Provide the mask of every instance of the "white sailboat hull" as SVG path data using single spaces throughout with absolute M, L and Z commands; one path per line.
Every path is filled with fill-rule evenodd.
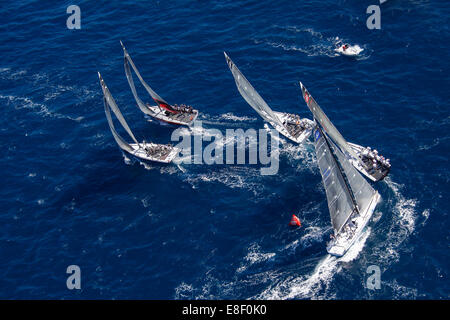
M 187 120 L 182 120 L 176 119 L 172 117 L 167 116 L 164 109 L 162 109 L 158 106 L 147 106 L 150 112 L 148 115 L 161 121 L 168 123 L 179 125 L 183 125 L 188 126 L 192 125 L 195 120 L 197 119 L 198 115 L 198 110 L 193 110 L 193 114 Z
M 304 142 L 311 134 L 314 124 L 314 122 L 309 119 L 306 118 L 302 118 L 301 121 L 306 124 L 309 125 L 309 128 L 306 128 L 301 134 L 296 137 L 292 136 L 285 127 L 281 126 L 275 122 L 273 121 L 268 121 L 272 127 L 284 136 L 294 142 L 300 144 Z M 282 123 L 283 121 L 287 119 L 288 115 L 287 113 L 278 112 L 274 111 L 273 113 L 279 118 Z
M 358 161 L 354 159 L 349 159 L 350 163 L 361 173 L 372 181 L 378 181 L 373 176 L 369 174 L 361 164 L 360 161 Z M 365 148 L 361 146 L 353 143 L 348 142 L 348 144 L 358 155 L 359 156 L 361 152 L 362 148 L 363 149 Z
M 144 160 L 154 162 L 164 163 L 168 163 L 172 162 L 177 155 L 179 151 L 178 148 L 173 147 L 172 149 L 166 156 L 162 157 L 151 156 L 147 154 L 147 152 L 142 148 L 143 146 L 151 148 L 157 146 L 158 146 L 158 144 L 150 143 L 141 143 L 140 146 L 136 144 L 130 144 L 130 145 L 133 149 L 132 153 L 126 150 L 124 151 L 126 151 L 133 156 L 140 159 L 140 160 Z M 166 146 L 164 145 L 159 145 L 162 146 Z
M 357 45 L 353 46 L 349 46 L 345 51 L 342 46 L 334 50 L 336 51 L 336 52 L 346 56 L 356 56 L 364 50 Z
M 354 159 L 349 159 L 352 165 L 361 173 L 372 181 L 376 182 L 381 180 L 390 172 L 388 171 L 387 170 L 386 174 L 379 174 L 375 176 L 369 173 L 361 164 L 361 162 Z M 359 145 L 352 143 L 348 142 L 348 144 L 360 157 L 361 151 L 366 148 Z
M 339 234 L 335 240 L 329 242 L 327 246 L 327 252 L 332 255 L 340 257 L 343 256 L 361 235 L 366 226 L 373 214 L 375 208 L 377 204 L 381 198 L 377 191 L 372 198 L 370 203 L 365 212 L 360 212 L 360 215 L 354 220 L 357 226 L 356 230 L 350 235 L 346 236 L 346 233 Z

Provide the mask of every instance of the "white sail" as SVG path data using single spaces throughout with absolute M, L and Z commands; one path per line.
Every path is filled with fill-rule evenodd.
M 139 145 L 135 137 L 124 118 L 117 105 L 109 90 L 99 72 L 98 74 L 103 93 L 104 97 L 104 103 L 105 111 L 110 128 L 116 141 L 121 148 L 125 148 L 128 151 L 133 150 L 130 146 L 116 131 L 111 117 L 110 110 L 112 110 L 123 127 L 133 140 L 137 144 Z
M 134 97 L 141 111 L 147 114 L 151 115 L 152 113 L 145 105 L 138 95 L 136 89 L 130 67 L 131 66 L 141 83 L 149 94 L 158 104 L 160 106 L 168 111 L 176 113 L 174 109 L 162 98 L 145 82 L 126 49 L 121 40 L 120 42 L 124 52 L 124 65 L 125 71 L 129 85 L 132 91 Z
M 119 146 L 122 149 L 131 153 L 134 149 L 119 135 L 115 129 L 111 115 L 110 108 L 105 98 L 104 99 L 104 106 L 105 112 L 110 129 L 114 138 L 116 142 Z
M 131 75 L 130 65 L 127 58 L 125 53 L 124 62 L 124 66 L 127 79 L 133 95 L 138 106 L 141 111 L 146 114 L 151 115 L 152 113 L 145 105 L 144 103 L 139 97 L 137 93 L 132 74 Z
M 314 117 L 319 123 L 328 136 L 338 145 L 348 158 L 353 158 L 353 160 L 359 161 L 362 167 L 364 167 L 364 165 L 356 153 L 349 145 L 345 139 L 331 122 L 321 108 L 300 81 L 300 85 L 302 90 L 302 95 L 308 107 L 313 114 Z
M 224 52 L 225 57 L 228 65 L 231 71 L 239 91 L 242 96 L 253 109 L 264 119 L 269 122 L 274 122 L 282 127 L 285 127 L 282 123 L 272 110 L 253 87 L 233 62 L 228 55 Z

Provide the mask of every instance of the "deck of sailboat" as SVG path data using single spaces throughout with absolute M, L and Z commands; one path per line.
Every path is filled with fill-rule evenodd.
M 175 124 L 184 125 L 189 125 L 193 123 L 196 119 L 198 115 L 198 110 L 192 110 L 192 112 L 180 112 L 175 114 L 163 109 L 158 106 L 148 106 L 147 104 L 147 108 L 153 113 L 149 114 L 149 115 L 160 120 L 171 123 Z
M 310 136 L 313 126 L 313 122 L 309 119 L 305 118 L 301 118 L 298 116 L 299 122 L 293 122 L 289 120 L 289 116 L 297 116 L 287 113 L 272 111 L 279 119 L 284 125 L 282 129 L 281 127 L 271 123 L 277 130 L 288 138 L 297 143 L 301 143 Z
M 374 211 L 377 204 L 381 198 L 377 191 L 373 196 L 367 208 L 364 212 L 360 212 L 358 216 L 354 218 L 352 222 L 348 221 L 344 227 L 342 232 L 337 236 L 335 240 L 330 241 L 327 245 L 327 252 L 332 255 L 338 256 L 343 256 L 348 250 L 356 241 L 361 235 L 367 224 L 372 216 Z M 357 227 L 353 231 L 349 224 L 350 223 L 354 223 Z
M 128 153 L 142 160 L 164 163 L 169 163 L 173 161 L 177 154 L 179 150 L 173 147 L 166 145 L 150 143 L 143 143 L 139 144 L 130 144 L 134 151 Z M 148 151 L 145 150 L 146 147 Z
M 389 173 L 390 172 L 390 168 L 386 167 L 381 167 L 380 169 L 370 168 L 370 163 L 369 165 L 368 160 L 365 160 L 361 155 L 361 151 L 365 148 L 361 146 L 354 143 L 352 143 L 348 142 L 348 145 L 356 152 L 359 157 L 361 161 L 360 162 L 354 161 L 352 163 L 357 170 L 359 171 L 371 180 L 375 182 L 383 180 Z M 361 166 L 360 163 L 364 163 L 365 167 Z

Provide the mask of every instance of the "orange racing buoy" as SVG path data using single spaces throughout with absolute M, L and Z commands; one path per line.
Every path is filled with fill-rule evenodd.
M 291 221 L 290 221 L 289 225 L 292 226 L 299 226 L 300 228 L 301 224 L 301 223 L 299 219 L 296 215 L 292 215 Z

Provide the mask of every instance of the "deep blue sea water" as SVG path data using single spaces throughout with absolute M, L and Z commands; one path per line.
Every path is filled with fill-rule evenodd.
M 20 1 L 3 3 L 0 9 L 0 52 L 1 157 L 0 222 L 0 298 L 103 299 L 434 299 L 449 298 L 449 224 L 448 207 L 450 175 L 448 165 L 450 131 L 449 99 L 450 7 L 448 1 L 388 1 L 381 5 L 381 30 L 368 30 L 366 8 L 378 1 L 289 1 Z M 273 109 L 311 117 L 301 97 L 298 81 L 302 81 L 348 141 L 375 147 L 392 160 L 392 172 L 387 179 L 374 185 L 383 198 L 361 242 L 343 259 L 328 257 L 325 248 L 331 230 L 326 199 L 311 142 L 298 147 L 282 139 L 279 174 L 263 177 L 255 166 L 197 165 L 142 165 L 125 157 L 117 148 L 106 122 L 97 75 L 100 71 L 137 137 L 167 144 L 174 128 L 147 122 L 136 106 L 125 77 L 120 39 L 124 42 L 143 76 L 162 97 L 173 103 L 189 103 L 201 111 L 200 119 L 206 128 L 262 128 L 264 123 L 239 95 L 222 53 L 226 51 Z M 359 45 L 365 50 L 357 60 L 333 55 L 337 39 Z M 66 289 L 66 267 L 74 264 L 81 267 L 82 290 Z M 73 3 L 81 7 L 81 30 L 66 29 L 66 8 Z M 381 290 L 368 290 L 365 285 L 370 264 L 381 268 Z M 298 215 L 304 226 L 298 230 L 287 227 L 291 214 Z

